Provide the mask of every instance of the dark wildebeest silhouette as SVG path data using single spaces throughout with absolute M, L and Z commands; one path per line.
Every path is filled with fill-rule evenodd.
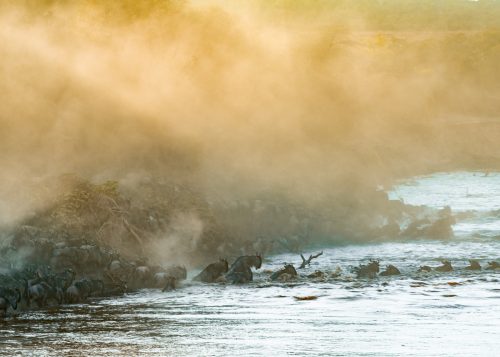
M 389 264 L 384 271 L 380 273 L 380 276 L 389 276 L 400 275 L 401 273 L 397 267 L 393 265 Z
M 425 265 L 424 266 L 420 266 L 417 272 L 419 273 L 422 272 L 431 272 L 432 270 L 433 269 L 429 266 Z
M 41 308 L 47 306 L 47 302 L 50 300 L 55 300 L 59 304 L 61 304 L 63 299 L 63 293 L 61 289 L 49 284 L 45 281 L 35 282 L 32 286 L 28 282 L 26 290 L 27 304 L 30 308 L 32 301 L 36 301 L 37 307 Z
M 469 260 L 469 266 L 468 266 L 464 269 L 469 270 L 481 270 L 481 266 L 478 261 L 474 260 L 470 259 L 472 260 Z
M 272 280 L 276 280 L 280 278 L 283 274 L 288 274 L 292 277 L 296 277 L 297 276 L 297 272 L 292 264 L 285 264 L 285 266 L 279 270 L 271 274 L 270 279 Z
M 216 281 L 220 277 L 224 274 L 228 272 L 229 268 L 228 262 L 224 259 L 221 259 L 217 262 L 209 265 L 202 271 L 191 280 L 198 281 L 208 283 L 212 283 Z
M 379 261 L 377 260 L 371 260 L 369 264 L 365 265 L 361 265 L 358 267 L 353 268 L 353 270 L 356 274 L 358 278 L 375 278 L 377 274 L 379 271 Z
M 499 263 L 495 261 L 490 261 L 492 262 L 488 262 L 488 265 L 486 269 L 494 270 L 499 269 L 500 269 L 500 265 Z
M 437 271 L 442 272 L 448 272 L 453 271 L 453 268 L 451 264 L 448 260 L 443 260 L 442 263 L 442 265 L 434 269 Z
M 225 276 L 227 282 L 235 284 L 241 284 L 249 282 L 253 280 L 253 275 L 251 267 L 260 268 L 262 264 L 262 257 L 259 255 L 255 255 L 253 256 L 242 256 L 237 259 L 231 266 L 229 270 Z
M 1 288 L 0 286 L 0 317 L 6 316 L 9 306 L 14 310 L 18 309 L 17 308 L 17 304 L 20 302 L 21 298 L 21 294 L 19 290 L 20 289 L 9 289 Z
M 166 292 L 168 291 L 175 290 L 177 286 L 177 278 L 172 276 L 168 276 L 166 280 L 166 283 L 163 289 L 162 288 L 162 292 Z

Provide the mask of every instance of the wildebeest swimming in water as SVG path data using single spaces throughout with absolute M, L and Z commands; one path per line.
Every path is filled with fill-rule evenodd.
M 384 271 L 380 273 L 380 276 L 389 276 L 400 275 L 401 273 L 397 267 L 393 265 L 389 264 Z
M 492 262 L 488 262 L 488 265 L 486 269 L 494 270 L 499 269 L 500 269 L 500 265 L 499 263 L 495 261 L 490 261 Z
M 365 265 L 360 265 L 359 267 L 355 267 L 353 270 L 356 274 L 358 278 L 375 278 L 377 274 L 379 271 L 379 261 L 377 260 L 371 260 L 369 264 Z
M 297 276 L 297 272 L 292 264 L 285 264 L 285 266 L 279 270 L 271 274 L 270 278 L 271 280 L 275 280 L 279 279 L 282 275 L 287 274 L 291 277 L 295 277 Z
M 448 260 L 443 260 L 442 263 L 443 264 L 435 269 L 435 270 L 441 272 L 448 272 L 453 271 L 453 268 L 451 264 Z
M 481 266 L 478 261 L 474 260 L 469 260 L 469 266 L 468 266 L 464 269 L 469 270 L 481 270 Z
M 262 264 L 262 258 L 259 254 L 254 256 L 242 256 L 237 259 L 231 266 L 228 272 L 225 276 L 227 282 L 235 284 L 240 284 L 249 282 L 253 280 L 253 275 L 250 267 L 260 268 Z
M 225 259 L 221 259 L 217 262 L 209 265 L 195 277 L 191 280 L 198 281 L 208 283 L 212 283 L 216 281 L 220 277 L 224 274 L 228 272 L 229 268 L 229 263 Z
M 424 266 L 420 266 L 420 267 L 417 272 L 419 273 L 422 272 L 431 272 L 432 270 L 433 269 L 429 266 L 425 265 Z
M 316 271 L 306 276 L 309 278 L 316 279 L 321 279 L 325 277 L 325 273 L 319 270 L 316 270 Z

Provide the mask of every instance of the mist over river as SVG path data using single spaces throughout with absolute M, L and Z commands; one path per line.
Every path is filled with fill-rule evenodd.
M 313 261 L 311 266 L 298 272 L 305 278 L 285 283 L 271 283 L 265 270 L 278 270 L 284 262 L 298 264 L 301 258 L 293 253 L 266 257 L 263 266 L 254 276 L 254 282 L 244 286 L 193 283 L 188 280 L 177 290 L 166 293 L 156 290 L 144 290 L 118 298 L 100 299 L 81 305 L 64 305 L 57 308 L 26 312 L 0 321 L 0 355 L 63 356 L 140 355 L 163 356 L 454 356 L 496 356 L 500 347 L 500 275 L 498 271 L 484 269 L 488 262 L 499 258 L 500 174 L 460 172 L 420 177 L 400 184 L 389 194 L 394 198 L 400 197 L 405 203 L 441 207 L 449 205 L 454 213 L 470 212 L 454 224 L 455 238 L 449 241 L 404 241 L 325 247 L 323 256 Z M 393 264 L 401 270 L 402 276 L 376 278 L 371 280 L 354 278 L 349 268 L 371 259 L 380 259 L 382 269 L 387 264 Z M 432 272 L 427 274 L 415 273 L 420 265 L 439 266 L 441 258 L 450 260 L 455 270 L 449 273 Z M 341 268 L 342 276 L 314 280 L 304 276 L 317 270 L 332 272 Z M 477 259 L 484 268 L 480 271 L 467 271 L 468 259 Z M 317 296 L 316 300 L 300 301 L 294 297 Z

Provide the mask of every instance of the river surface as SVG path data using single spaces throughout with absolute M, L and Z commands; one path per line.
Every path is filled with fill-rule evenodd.
M 255 282 L 246 286 L 209 285 L 186 283 L 183 288 L 165 294 L 157 290 L 145 290 L 119 298 L 96 300 L 86 304 L 29 312 L 0 322 L 0 355 L 67 356 L 99 356 L 112 355 L 135 356 L 427 356 L 499 356 L 500 347 L 500 273 L 489 270 L 474 272 L 463 270 L 469 258 L 477 259 L 483 265 L 500 257 L 500 174 L 468 173 L 448 173 L 418 178 L 395 187 L 390 195 L 407 203 L 437 207 L 449 205 L 453 211 L 471 213 L 453 227 L 457 237 L 450 241 L 414 241 L 352 245 L 324 249 L 324 253 L 300 274 L 306 274 L 318 270 L 329 271 L 342 270 L 342 276 L 316 280 L 302 279 L 296 282 L 270 284 L 265 270 L 277 270 L 285 262 L 300 264 L 300 257 L 285 254 L 266 258 L 261 270 L 255 276 Z M 362 280 L 351 278 L 350 268 L 372 258 L 381 258 L 381 265 L 394 264 L 403 272 L 401 276 Z M 449 273 L 416 274 L 419 265 L 439 266 L 440 259 L 451 260 L 456 271 Z M 296 300 L 306 296 L 315 296 L 315 300 Z

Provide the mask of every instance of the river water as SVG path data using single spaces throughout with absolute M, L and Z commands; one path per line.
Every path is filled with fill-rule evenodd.
M 303 274 L 317 270 L 332 271 L 342 269 L 342 277 L 317 280 L 301 279 L 297 282 L 270 284 L 264 271 L 279 269 L 284 262 L 299 263 L 300 257 L 286 254 L 267 258 L 252 284 L 245 286 L 210 285 L 186 283 L 183 288 L 167 293 L 154 290 L 145 290 L 119 298 L 96 300 L 86 304 L 25 313 L 0 322 L 0 355 L 67 356 L 135 355 L 154 356 L 429 356 L 498 356 L 500 349 L 500 273 L 489 270 L 474 272 L 463 270 L 469 258 L 477 259 L 483 266 L 500 255 L 500 174 L 469 173 L 465 172 L 420 177 L 397 186 L 390 194 L 409 203 L 440 207 L 448 205 L 456 212 L 473 211 L 454 226 L 456 238 L 450 241 L 412 241 L 329 247 Z M 382 266 L 394 263 L 402 272 L 401 276 L 362 280 L 352 279 L 348 269 L 372 258 L 380 258 Z M 417 267 L 424 264 L 435 266 L 444 258 L 452 261 L 456 271 L 449 273 L 416 274 Z M 294 297 L 315 296 L 315 300 L 300 301 Z

